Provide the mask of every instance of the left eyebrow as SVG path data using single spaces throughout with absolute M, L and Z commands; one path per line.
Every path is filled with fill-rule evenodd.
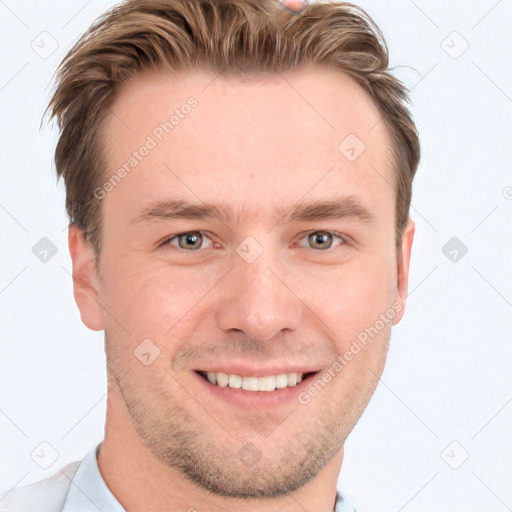
M 336 219 L 349 218 L 369 223 L 375 222 L 377 218 L 376 215 L 353 196 L 348 196 L 325 200 L 315 200 L 307 202 L 301 202 L 297 204 L 288 212 L 280 208 L 282 222 L 305 221 L 313 221 L 327 219 Z
M 348 218 L 372 224 L 377 219 L 376 215 L 353 196 L 345 196 L 326 200 L 315 200 L 297 203 L 291 208 L 275 207 L 274 212 L 280 224 L 296 221 L 313 221 L 327 219 L 337 219 Z M 181 219 L 189 219 L 200 220 L 204 219 L 219 220 L 225 223 L 231 223 L 235 215 L 231 207 L 225 203 L 216 204 L 203 202 L 197 203 L 184 200 L 166 200 L 151 204 L 130 222 L 136 224 L 158 220 Z

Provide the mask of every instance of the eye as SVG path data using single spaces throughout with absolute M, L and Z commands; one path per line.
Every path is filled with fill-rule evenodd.
M 167 238 L 159 244 L 159 247 L 163 247 L 169 245 L 176 247 L 180 250 L 190 251 L 191 252 L 196 251 L 203 248 L 203 241 L 206 239 L 211 241 L 203 232 L 199 231 L 193 231 L 177 234 L 169 238 Z
M 172 246 L 180 250 L 190 252 L 195 252 L 202 249 L 214 246 L 213 241 L 201 231 L 192 231 L 177 234 L 167 238 L 157 245 L 159 247 Z M 325 251 L 333 247 L 333 239 L 339 239 L 338 245 L 343 245 L 348 242 L 343 235 L 332 231 L 324 230 L 307 233 L 301 240 L 307 239 L 309 245 L 307 246 L 300 244 L 301 247 L 308 247 L 320 250 Z M 207 246 L 203 245 L 205 240 L 210 241 Z
M 343 235 L 337 233 L 332 231 L 322 230 L 308 233 L 303 239 L 307 237 L 308 242 L 312 248 L 322 250 L 326 250 L 331 248 L 333 244 L 333 239 L 336 238 L 341 241 L 340 245 L 347 243 Z M 301 244 L 301 248 L 305 246 Z

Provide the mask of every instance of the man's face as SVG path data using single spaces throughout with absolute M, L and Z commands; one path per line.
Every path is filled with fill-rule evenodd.
M 389 138 L 377 108 L 352 80 L 337 72 L 317 70 L 256 77 L 251 81 L 229 80 L 199 72 L 176 78 L 153 74 L 139 76 L 119 92 L 104 129 L 107 166 L 106 181 L 138 151 L 137 163 L 102 198 L 103 242 L 96 301 L 82 299 L 79 304 L 85 324 L 105 331 L 110 378 L 119 384 L 110 390 L 116 413 L 113 418 L 124 428 L 135 428 L 152 452 L 162 461 L 217 494 L 228 496 L 277 496 L 300 487 L 316 475 L 342 447 L 345 440 L 366 407 L 384 367 L 392 325 L 401 319 L 406 291 L 407 268 L 398 266 L 395 245 L 395 200 Z M 273 386 L 272 376 L 300 372 L 301 384 L 278 377 L 277 382 L 289 386 L 271 391 L 254 391 L 211 383 L 198 372 L 220 372 L 241 376 L 245 386 Z M 174 217 L 169 201 L 216 206 L 225 217 Z M 336 216 L 325 215 L 324 200 L 338 204 Z M 407 267 L 413 228 L 404 238 Z M 162 128 L 177 108 L 172 128 Z M 310 202 L 318 202 L 316 207 L 294 214 Z M 232 376 L 230 384 L 241 380 Z

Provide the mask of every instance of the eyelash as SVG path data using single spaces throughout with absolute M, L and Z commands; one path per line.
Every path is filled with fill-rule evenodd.
M 204 237 L 210 238 L 204 231 L 200 230 L 194 231 L 188 231 L 176 234 L 166 238 L 162 242 L 158 244 L 158 248 L 162 248 L 166 246 L 170 246 L 172 240 L 176 239 L 183 235 L 200 233 Z M 317 233 L 329 233 L 334 237 L 339 239 L 342 243 L 338 245 L 348 245 L 348 241 L 347 237 L 337 232 L 330 230 L 314 230 L 310 231 L 303 235 L 302 239 L 312 234 Z M 192 253 L 196 252 L 200 252 L 200 249 L 192 250 L 185 249 L 175 246 L 171 246 L 175 249 L 182 252 L 188 252 Z M 318 249 L 317 252 L 328 252 L 334 248 L 330 247 L 324 250 Z M 314 250 L 314 248 L 310 248 Z

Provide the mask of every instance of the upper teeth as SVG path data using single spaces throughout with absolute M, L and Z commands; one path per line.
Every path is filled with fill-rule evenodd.
M 303 374 L 296 372 L 261 377 L 247 376 L 242 376 L 235 374 L 228 374 L 224 372 L 216 372 L 210 371 L 206 373 L 208 379 L 212 384 L 216 384 L 222 387 L 241 388 L 248 391 L 272 391 L 276 389 L 284 388 L 290 386 L 294 386 L 302 381 Z

